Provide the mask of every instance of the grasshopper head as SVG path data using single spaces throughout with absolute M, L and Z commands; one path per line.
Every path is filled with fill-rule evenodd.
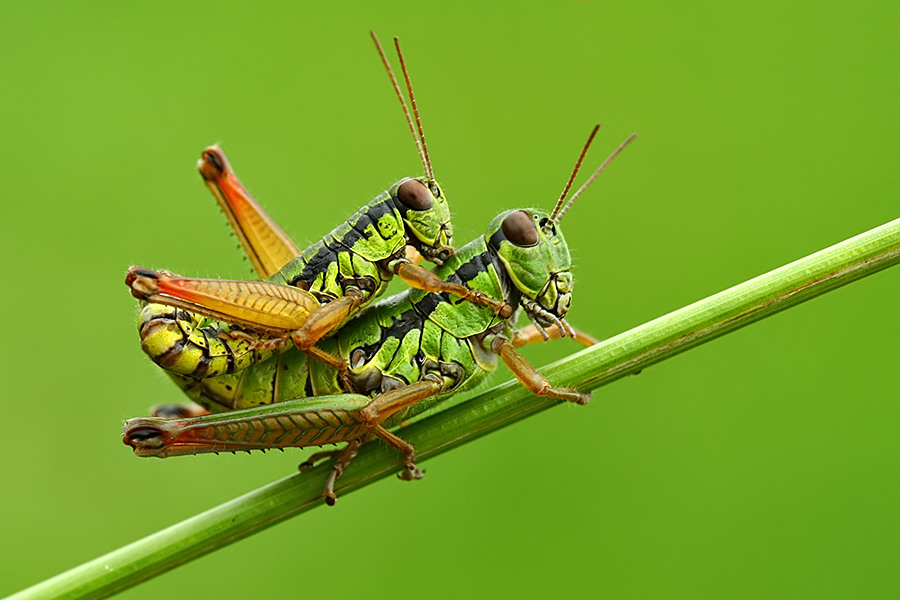
M 552 325 L 558 327 L 561 336 L 574 335 L 574 331 L 563 319 L 570 306 L 573 284 L 570 253 L 559 227 L 560 221 L 577 199 L 623 149 L 635 139 L 636 133 L 625 140 L 566 202 L 566 197 L 598 129 L 597 124 L 592 130 L 559 199 L 551 213 L 536 209 L 519 209 L 503 213 L 492 222 L 486 235 L 489 247 L 496 253 L 512 283 L 521 294 L 519 303 L 546 340 L 550 337 L 543 328 Z
M 537 209 L 518 209 L 502 213 L 492 221 L 486 235 L 489 247 L 496 253 L 512 283 L 521 295 L 519 303 L 534 323 L 540 328 L 555 325 L 559 326 L 563 336 L 568 330 L 563 319 L 569 308 L 572 294 L 573 282 L 569 250 L 558 224 L 547 212 Z
M 428 260 L 439 265 L 454 252 L 451 246 L 452 228 L 448 204 L 437 182 L 427 177 L 403 179 L 391 188 L 390 193 L 396 207 L 400 212 L 405 226 L 407 243 L 415 248 Z

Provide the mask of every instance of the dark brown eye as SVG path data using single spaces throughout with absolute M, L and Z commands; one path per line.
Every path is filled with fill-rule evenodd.
M 535 224 L 530 215 L 522 209 L 511 213 L 505 218 L 502 225 L 502 229 L 504 234 L 508 240 L 518 246 L 523 247 L 533 246 L 537 244 L 539 240 L 538 232 Z
M 399 186 L 397 194 L 398 199 L 407 207 L 414 210 L 421 211 L 430 209 L 433 205 L 433 199 L 432 195 L 428 189 L 421 181 L 414 179 L 409 179 Z

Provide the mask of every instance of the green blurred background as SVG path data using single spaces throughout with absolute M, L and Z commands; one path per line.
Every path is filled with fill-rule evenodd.
M 586 165 L 593 167 L 632 130 L 642 134 L 572 211 L 564 222 L 578 282 L 570 321 L 599 337 L 610 336 L 899 216 L 900 5 L 894 0 L 847 2 L 632 2 L 276 3 L 37 3 L 6 0 L 0 7 L 3 208 L 3 406 L 0 595 L 15 591 L 294 471 L 300 453 L 140 460 L 119 442 L 120 422 L 180 393 L 139 351 L 135 304 L 122 282 L 132 264 L 201 276 L 244 278 L 252 272 L 193 166 L 206 144 L 222 143 L 243 180 L 301 246 L 316 239 L 394 181 L 422 169 L 367 32 L 400 36 L 410 64 L 438 177 L 452 202 L 459 243 L 479 234 L 498 211 L 520 205 L 551 207 L 592 124 L 605 124 Z M 898 361 L 900 270 L 893 268 L 601 389 L 587 408 L 557 408 L 424 464 L 429 476 L 414 484 L 384 481 L 148 582 L 124 594 L 128 598 L 346 597 L 585 596 L 660 598 L 895 597 L 900 591 L 900 523 Z M 577 349 L 570 341 L 528 348 L 527 356 L 539 366 Z

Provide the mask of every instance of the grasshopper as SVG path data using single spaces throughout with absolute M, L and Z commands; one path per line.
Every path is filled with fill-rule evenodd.
M 552 213 L 532 208 L 508 210 L 492 220 L 485 234 L 462 247 L 434 270 L 441 280 L 467 286 L 495 300 L 518 307 L 513 314 L 503 317 L 484 304 L 453 301 L 446 295 L 413 288 L 368 307 L 331 336 L 318 342 L 323 350 L 347 361 L 350 370 L 347 379 L 332 365 L 289 350 L 242 371 L 240 380 L 234 375 L 197 380 L 207 398 L 223 397 L 222 406 L 239 390 L 253 395 L 259 407 L 183 419 L 137 418 L 126 421 L 122 439 L 137 455 L 163 457 L 210 452 L 299 447 L 349 442 L 337 455 L 323 494 L 328 504 L 336 502 L 335 483 L 367 440 L 376 436 L 401 452 L 403 463 L 402 480 L 420 479 L 423 475 L 416 465 L 414 447 L 388 429 L 431 408 L 442 399 L 478 384 L 502 360 L 521 383 L 535 394 L 585 405 L 590 396 L 570 388 L 554 387 L 515 348 L 549 337 L 575 336 L 564 319 L 571 303 L 573 284 L 569 251 L 559 223 L 572 204 L 635 136 L 623 142 L 566 203 L 565 198 L 597 130 L 595 126 Z M 269 283 L 222 281 L 213 286 L 206 280 L 189 280 L 151 272 L 135 273 L 137 286 L 147 289 L 165 288 L 189 296 L 197 309 L 217 318 L 227 318 L 245 306 L 267 306 L 257 312 L 256 328 L 276 334 L 302 325 L 309 310 L 303 291 Z M 531 326 L 517 330 L 516 321 L 520 310 L 531 320 Z M 193 290 L 203 290 L 204 297 L 193 295 Z
M 412 114 L 378 38 L 371 32 L 376 48 L 389 76 L 413 136 L 426 173 L 424 177 L 402 179 L 360 209 L 328 235 L 302 251 L 244 188 L 221 149 L 215 146 L 205 149 L 198 164 L 199 171 L 228 219 L 261 279 L 306 291 L 303 300 L 307 318 L 301 326 L 291 331 L 290 341 L 299 349 L 346 372 L 345 360 L 316 348 L 316 342 L 328 335 L 359 310 L 383 293 L 394 274 L 417 289 L 445 292 L 490 307 L 494 312 L 508 317 L 514 308 L 460 285 L 442 280 L 407 257 L 408 246 L 434 264 L 440 264 L 453 254 L 450 215 L 446 199 L 435 179 L 407 67 L 396 37 L 395 44 L 405 80 Z M 267 359 L 287 344 L 287 337 L 262 339 L 258 334 L 272 333 L 257 326 L 257 319 L 250 306 L 229 314 L 225 323 L 208 320 L 219 315 L 208 310 L 205 317 L 192 311 L 194 305 L 182 297 L 180 302 L 160 288 L 154 292 L 140 287 L 141 275 L 151 272 L 133 267 L 126 281 L 136 297 L 148 303 L 142 310 L 139 322 L 143 350 L 172 376 L 194 400 L 205 403 L 194 391 L 196 379 L 238 372 L 250 365 Z M 236 329 L 234 325 L 252 328 L 255 334 Z M 166 407 L 178 414 L 186 408 Z M 239 403 L 224 408 L 232 409 L 244 406 Z

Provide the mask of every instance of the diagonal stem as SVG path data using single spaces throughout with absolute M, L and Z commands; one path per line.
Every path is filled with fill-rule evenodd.
M 638 371 L 685 350 L 900 262 L 900 219 L 891 222 L 649 322 L 541 369 L 554 384 L 591 390 Z M 8 599 L 106 597 L 272 525 L 324 503 L 320 495 L 331 467 L 327 463 L 305 473 L 291 475 L 22 591 Z M 404 438 L 415 445 L 419 459 L 429 458 L 560 403 L 531 395 L 523 386 L 511 381 L 479 394 L 470 399 L 402 429 Z M 367 444 L 335 488 L 340 496 L 400 470 L 397 453 L 383 445 Z

